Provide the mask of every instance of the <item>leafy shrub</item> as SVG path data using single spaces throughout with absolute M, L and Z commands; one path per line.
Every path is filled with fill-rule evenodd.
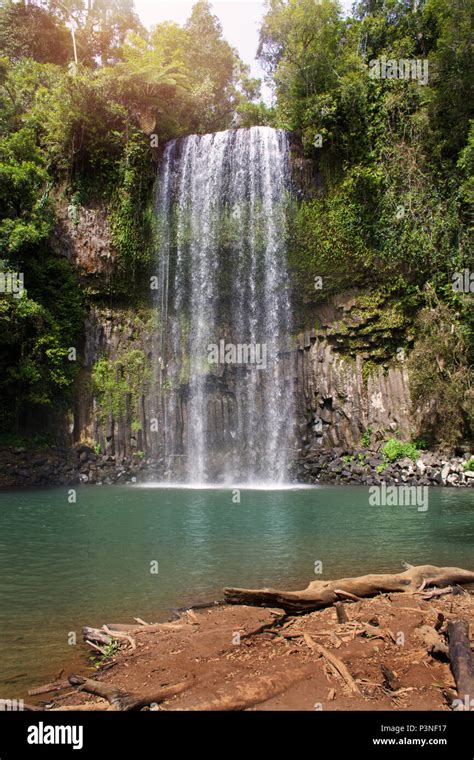
M 389 439 L 383 446 L 382 452 L 386 460 L 392 462 L 407 457 L 416 462 L 419 452 L 416 446 L 413 442 L 403 442 L 396 439 Z
M 93 365 L 92 376 L 93 389 L 97 398 L 99 419 L 104 423 L 111 414 L 116 419 L 127 420 L 135 433 L 141 428 L 140 421 L 138 417 L 137 408 L 140 397 L 144 394 L 151 375 L 151 371 L 146 355 L 140 349 L 130 349 L 115 359 L 102 358 Z
M 417 339 L 407 362 L 414 416 L 419 419 L 420 434 L 430 443 L 436 441 L 449 448 L 454 448 L 464 438 L 468 440 L 474 426 L 474 404 L 472 358 L 472 332 L 469 325 L 460 321 L 461 307 L 455 309 L 440 300 L 432 287 L 427 291 L 428 307 L 420 312 L 417 322 Z
M 364 433 L 361 438 L 361 445 L 365 448 L 369 448 L 371 442 L 372 428 L 369 427 Z
M 423 451 L 427 450 L 429 447 L 427 442 L 425 438 L 420 437 L 413 440 L 414 445 L 420 450 Z

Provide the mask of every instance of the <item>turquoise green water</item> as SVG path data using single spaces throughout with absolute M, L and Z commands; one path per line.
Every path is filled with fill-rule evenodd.
M 311 580 L 376 571 L 398 571 L 402 560 L 412 563 L 452 564 L 474 569 L 474 491 L 452 489 L 431 489 L 428 510 L 422 513 L 414 507 L 369 507 L 367 487 L 329 487 L 277 490 L 241 490 L 241 503 L 233 503 L 231 489 L 202 490 L 143 487 L 87 487 L 77 488 L 77 504 L 69 504 L 67 489 L 29 490 L 0 493 L 0 698 L 24 696 L 29 685 L 51 679 L 62 666 L 85 661 L 80 647 L 68 645 L 68 634 L 75 631 L 80 644 L 82 626 L 131 620 L 136 615 L 152 622 L 167 617 L 171 608 L 221 597 L 224 585 L 248 586 L 267 585 L 299 588 Z M 314 576 L 314 561 L 322 561 L 323 575 Z

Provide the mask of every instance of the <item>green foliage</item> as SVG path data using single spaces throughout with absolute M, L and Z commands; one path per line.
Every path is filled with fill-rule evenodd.
M 3 369 L 0 380 L 3 408 L 0 418 L 0 431 L 26 432 L 25 425 L 34 436 L 35 413 L 31 424 L 26 423 L 25 412 L 36 407 L 59 407 L 71 400 L 71 392 L 78 368 L 78 361 L 71 361 L 69 349 L 74 348 L 78 359 L 83 322 L 83 299 L 76 274 L 67 260 L 53 255 L 45 240 L 50 228 L 50 213 L 46 204 L 37 203 L 32 211 L 22 206 L 21 194 L 15 195 L 12 188 L 10 205 L 6 204 L 5 209 L 10 218 L 3 218 L 0 227 L 3 233 L 2 246 L 4 262 L 0 269 L 22 274 L 25 290 L 19 299 L 7 294 L 0 296 L 0 359 Z M 34 193 L 38 188 L 30 183 L 31 177 L 37 178 L 37 172 L 23 172 L 25 162 L 22 155 L 17 176 L 24 177 L 24 193 Z M 21 145 L 26 150 L 31 148 L 31 142 L 22 140 Z
M 428 442 L 424 438 L 420 437 L 414 439 L 413 442 L 417 449 L 421 451 L 426 450 L 429 448 Z
M 352 287 L 391 285 L 402 278 L 405 287 L 422 285 L 433 276 L 446 283 L 468 258 L 468 238 L 461 219 L 457 193 L 453 186 L 451 197 L 424 176 L 422 162 L 408 143 L 385 149 L 383 159 L 376 164 L 350 166 L 340 181 L 332 181 L 324 194 L 298 203 L 294 214 L 289 259 L 298 291 L 312 301 Z M 323 278 L 322 290 L 315 290 L 313 279 L 318 276 Z M 466 181 L 465 192 L 470 192 Z
M 463 466 L 464 471 L 474 471 L 474 458 L 471 458 L 471 459 L 465 462 Z
M 406 457 L 416 461 L 419 455 L 419 452 L 414 443 L 410 442 L 403 442 L 392 438 L 385 443 L 382 449 L 383 456 L 387 461 L 392 462 Z
M 31 435 L 35 435 L 34 424 L 25 422 L 29 413 L 33 414 L 34 407 L 52 407 L 59 408 L 71 400 L 71 393 L 79 362 L 70 360 L 69 349 L 73 347 L 78 355 L 83 322 L 83 304 L 77 278 L 68 261 L 52 255 L 46 244 L 34 246 L 30 237 L 14 249 L 14 255 L 10 264 L 1 268 L 23 274 L 25 290 L 19 299 L 7 294 L 0 296 L 0 360 L 3 370 L 0 380 L 0 390 L 3 400 L 3 409 L 0 418 L 0 431 L 12 431 L 16 434 L 26 432 L 25 424 Z
M 281 2 L 271 2 L 261 32 L 259 55 L 275 83 L 277 99 L 274 123 L 300 132 L 307 156 L 314 161 L 324 185 L 323 193 L 311 190 L 296 211 L 291 259 L 297 289 L 310 301 L 350 287 L 379 286 L 401 276 L 407 284 L 422 286 L 428 279 L 446 284 L 459 266 L 468 262 L 469 250 L 465 204 L 472 198 L 472 142 L 467 145 L 472 87 L 472 65 L 468 65 L 471 48 L 469 26 L 472 10 L 463 1 L 431 0 L 416 5 L 398 0 L 356 3 L 354 18 L 342 19 L 335 1 L 292 0 Z M 429 85 L 398 79 L 375 80 L 369 77 L 368 61 L 379 56 L 429 59 Z M 324 277 L 323 291 L 316 294 L 312 284 L 315 276 Z M 322 147 L 316 147 L 315 136 L 322 136 Z M 449 102 L 451 89 L 455 94 L 452 108 Z
M 151 369 L 145 353 L 138 349 L 131 349 L 122 353 L 116 359 L 102 358 L 93 365 L 92 375 L 93 391 L 96 396 L 99 410 L 99 418 L 104 424 L 110 416 L 117 420 L 123 420 L 129 422 L 136 433 L 140 428 L 140 420 L 138 414 L 138 403 L 145 391 L 151 378 Z
M 369 426 L 362 436 L 361 441 L 361 445 L 366 448 L 369 448 L 371 443 L 372 430 Z
M 462 0 L 427 0 L 422 13 L 427 36 L 431 34 L 433 47 L 430 57 L 432 65 L 433 79 L 429 106 L 434 143 L 437 154 L 442 158 L 447 158 L 454 161 L 465 144 L 469 123 L 472 118 L 472 104 L 474 100 L 474 76 L 472 56 L 472 31 L 474 20 L 473 5 Z
M 152 262 L 154 253 L 152 228 L 152 199 L 153 165 L 150 160 L 146 142 L 141 134 L 137 132 L 130 139 L 119 167 L 119 182 L 112 201 L 111 226 L 114 244 L 119 256 L 119 271 L 115 286 L 116 292 L 121 290 L 129 296 L 136 293 L 136 289 L 141 286 L 139 292 L 146 297 L 149 292 L 143 280 Z
M 56 442 L 53 435 L 47 434 L 20 435 L 15 433 L 7 432 L 0 432 L 0 445 L 5 447 L 20 448 L 28 450 L 37 450 L 50 449 Z
M 16 300 L 4 298 L 0 302 L 0 355 L 4 369 L 0 385 L 5 406 L 2 424 L 6 430 L 12 424 L 16 430 L 19 424 L 19 416 L 25 404 L 51 405 L 53 401 L 57 404 L 66 397 L 74 379 L 77 364 L 68 360 L 68 350 L 69 342 L 65 345 L 64 337 L 67 333 L 66 326 L 56 319 L 50 311 L 37 302 L 24 295 L 21 299 Z
M 6 2 L 0 9 L 0 56 L 6 56 L 12 63 L 23 58 L 30 58 L 42 63 L 66 64 L 71 57 L 71 40 L 69 31 L 61 23 L 42 8 L 35 5 L 27 5 L 23 3 Z
M 120 60 L 124 41 L 128 32 L 142 30 L 141 25 L 133 9 L 133 0 L 96 0 L 92 2 L 82 2 L 82 0 L 42 0 L 50 16 L 64 24 L 75 27 L 75 37 L 77 58 L 78 64 L 84 64 L 94 67 L 99 59 L 102 65 Z M 71 34 L 70 55 L 70 60 L 74 62 L 74 48 Z
M 249 101 L 245 101 L 238 105 L 236 110 L 238 115 L 238 126 L 242 128 L 257 126 L 275 126 L 275 112 L 273 108 L 269 107 L 263 102 L 256 103 Z
M 323 287 L 320 293 L 326 298 L 330 293 L 366 283 L 373 273 L 375 261 L 375 253 L 371 244 L 369 225 L 363 221 L 368 217 L 362 200 L 352 194 L 350 177 L 347 181 L 324 196 L 301 202 L 296 210 L 290 244 L 289 262 L 300 290 L 309 298 L 315 298 L 318 293 L 315 289 L 314 278 L 318 276 L 323 277 Z
M 465 205 L 466 209 L 466 213 L 474 208 L 474 120 L 471 121 L 467 145 L 461 152 L 458 159 L 457 166 L 461 173 L 462 184 L 460 189 L 461 199 Z
M 249 84 L 248 75 L 248 67 L 241 62 L 235 51 L 222 37 L 222 27 L 218 19 L 212 12 L 210 3 L 206 0 L 198 0 L 193 7 L 191 16 L 185 26 L 188 38 L 185 54 L 186 65 L 189 72 L 189 84 L 192 101 L 198 105 L 189 125 L 191 132 L 211 132 L 231 126 L 236 107 L 243 100 L 238 88 Z
M 18 253 L 24 247 L 38 244 L 46 238 L 51 228 L 51 216 L 48 212 L 47 201 L 47 186 L 49 177 L 45 168 L 44 158 L 36 145 L 33 130 L 26 128 L 22 129 L 0 138 L 0 258 L 6 258 Z
M 135 142 L 138 129 L 148 135 L 155 131 L 160 141 L 195 131 L 213 131 L 231 126 L 238 106 L 242 108 L 260 95 L 258 82 L 249 78 L 248 70 L 222 36 L 222 30 L 208 3 L 201 0 L 195 5 L 189 22 L 183 27 L 167 23 L 159 25 L 149 34 L 139 26 L 125 39 L 125 27 L 134 28 L 133 18 L 129 16 L 120 34 L 119 59 L 118 49 L 99 53 L 93 44 L 89 54 L 100 55 L 102 66 L 92 65 L 87 57 L 72 68 L 40 63 L 20 55 L 13 66 L 0 66 L 0 83 L 7 116 L 12 115 L 7 128 L 15 129 L 22 124 L 34 128 L 37 140 L 55 176 L 66 180 L 81 192 L 83 201 L 89 192 L 106 194 L 115 188 L 131 141 Z M 58 12 L 58 16 L 65 19 L 76 18 L 80 28 L 94 27 L 94 34 L 106 21 L 101 18 L 87 20 L 88 12 Z M 114 14 L 121 3 L 131 5 L 127 0 L 109 0 L 105 5 L 114 6 Z M 99 3 L 93 3 L 91 12 L 98 13 Z M 113 16 L 107 14 L 108 24 L 113 26 Z M 51 0 L 52 12 L 56 4 Z
M 407 362 L 410 381 L 410 390 L 415 412 L 420 420 L 420 433 L 431 444 L 436 441 L 450 448 L 471 437 L 474 426 L 474 385 L 472 328 L 460 320 L 462 308 L 455 309 L 442 302 L 433 289 L 427 289 L 428 306 L 420 312 L 417 323 L 417 340 Z M 461 299 L 472 305 L 472 296 L 468 294 Z
M 103 664 L 115 656 L 119 650 L 119 642 L 117 639 L 113 639 L 106 645 L 102 647 L 102 651 L 100 655 L 92 655 L 91 659 L 96 669 L 102 668 Z

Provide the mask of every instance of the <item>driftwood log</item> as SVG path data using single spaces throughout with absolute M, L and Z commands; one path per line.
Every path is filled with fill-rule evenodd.
M 332 605 L 343 598 L 351 598 L 355 599 L 373 596 L 379 593 L 404 592 L 414 592 L 430 586 L 443 588 L 455 584 L 474 583 L 474 572 L 454 567 L 440 567 L 428 565 L 412 567 L 398 574 L 373 574 L 330 581 L 312 581 L 305 589 L 297 591 L 278 590 L 270 588 L 251 589 L 239 588 L 224 588 L 224 594 L 226 603 L 279 607 L 288 612 L 308 612 Z
M 133 711 L 152 704 L 162 702 L 189 689 L 193 683 L 192 679 L 178 683 L 172 686 L 164 687 L 147 694 L 135 694 L 127 692 L 107 683 L 85 678 L 75 675 L 71 675 L 68 680 L 72 686 L 80 686 L 80 690 L 106 699 L 109 704 L 103 703 L 95 703 L 78 706 L 73 705 L 56 708 L 52 711 L 80 710 L 101 711 Z
M 458 698 L 469 707 L 474 704 L 474 670 L 470 646 L 469 629 L 469 623 L 465 620 L 453 620 L 448 623 L 447 629 L 449 645 L 449 656 L 451 664 L 451 668 L 455 679 Z
M 56 681 L 28 690 L 28 696 L 35 696 L 43 694 L 62 690 L 70 686 L 68 679 L 61 681 Z

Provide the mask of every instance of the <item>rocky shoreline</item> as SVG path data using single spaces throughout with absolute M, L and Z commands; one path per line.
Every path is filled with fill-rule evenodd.
M 298 481 L 307 483 L 322 484 L 328 483 L 337 484 L 347 484 L 378 485 L 384 482 L 391 485 L 440 486 L 474 487 L 474 470 L 465 470 L 465 464 L 473 457 L 468 452 L 462 456 L 448 456 L 438 453 L 423 451 L 415 461 L 407 457 L 393 462 L 387 461 L 381 452 L 365 449 L 349 450 L 340 448 L 311 453 L 296 462 L 295 468 Z
M 108 485 L 125 483 L 129 484 L 153 478 L 155 470 L 158 474 L 157 466 L 137 455 L 127 458 L 119 458 L 111 455 L 98 453 L 91 447 L 85 444 L 81 444 L 72 448 L 60 447 L 32 450 L 21 447 L 0 447 L 0 488 L 55 486 L 71 486 L 88 483 L 93 484 Z
M 163 479 L 163 463 L 137 454 L 125 458 L 99 453 L 87 444 L 79 444 L 72 448 L 55 447 L 46 449 L 29 449 L 22 447 L 0 447 L 0 488 L 32 487 L 53 486 L 132 484 Z M 430 452 L 421 452 L 416 462 L 406 458 L 393 462 L 387 462 L 381 453 L 367 449 L 354 450 L 337 448 L 308 453 L 304 458 L 295 461 L 292 468 L 291 479 L 296 482 L 314 484 L 355 485 L 377 485 L 383 482 L 393 485 L 474 487 L 474 470 L 465 470 L 465 463 L 471 459 L 469 452 L 461 456 L 451 456 Z

